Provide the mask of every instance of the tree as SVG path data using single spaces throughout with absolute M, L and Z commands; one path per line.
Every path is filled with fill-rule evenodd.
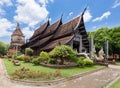
M 110 29 L 106 28 L 101 28 L 96 31 L 90 33 L 89 31 L 88 35 L 90 39 L 90 35 L 91 33 L 94 37 L 94 40 L 95 46 L 97 53 L 99 51 L 101 47 L 104 47 L 105 50 L 105 40 L 108 40 L 109 42 L 109 54 L 114 54 L 112 55 L 117 54 L 119 54 L 119 59 L 120 57 L 120 25 L 119 27 L 115 27 Z
M 5 44 L 4 42 L 0 41 L 0 54 L 3 55 L 7 54 L 7 49 L 8 51 L 9 44 Z
M 114 27 L 116 28 L 111 28 L 110 32 L 109 30 L 109 34 L 111 37 L 110 46 L 111 48 L 110 53 L 114 55 L 115 54 L 119 54 L 119 59 L 120 57 L 120 27 Z
M 106 46 L 105 45 L 104 43 L 106 40 L 110 40 L 110 38 L 108 34 L 107 34 L 109 30 L 108 28 L 101 28 L 97 30 L 98 31 L 92 32 L 90 33 L 89 31 L 88 35 L 90 40 L 90 35 L 91 33 L 94 37 L 94 42 L 97 53 L 101 48 L 102 47 Z

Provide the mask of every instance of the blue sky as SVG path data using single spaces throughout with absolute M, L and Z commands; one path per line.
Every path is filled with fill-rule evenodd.
M 34 31 L 39 25 L 43 23 L 44 23 L 49 17 L 51 25 L 53 23 L 60 18 L 63 13 L 62 21 L 63 19 L 63 23 L 64 23 L 81 14 L 85 7 L 87 6 L 87 9 L 84 15 L 84 19 L 87 32 L 88 31 L 94 31 L 102 27 L 107 27 L 111 28 L 113 27 L 120 26 L 120 0 L 0 0 L 0 41 L 2 41 L 8 43 L 10 42 L 10 37 L 12 33 L 15 29 L 17 21 L 18 23 L 19 21 L 21 29 L 27 39 L 32 35 Z

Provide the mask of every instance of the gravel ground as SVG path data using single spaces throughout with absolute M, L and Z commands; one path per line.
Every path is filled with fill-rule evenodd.
M 25 85 L 18 83 L 20 84 L 16 83 L 12 83 L 7 77 L 6 79 L 5 71 L 4 67 L 2 63 L 2 59 L 0 59 L 0 88 L 100 88 L 104 86 L 110 82 L 115 79 L 119 76 L 120 76 L 120 66 L 111 65 L 110 64 L 108 68 L 101 70 L 98 71 L 82 77 L 76 78 L 76 79 L 65 82 L 52 86 L 36 86 L 30 85 L 26 84 L 28 85 L 23 84 Z

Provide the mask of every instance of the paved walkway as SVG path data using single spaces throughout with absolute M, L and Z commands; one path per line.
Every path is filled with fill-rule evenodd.
M 120 76 L 120 68 L 119 66 L 109 65 L 109 68 L 104 69 L 90 74 L 82 77 L 80 77 L 76 79 L 62 83 L 52 86 L 45 86 L 47 87 L 37 86 L 25 85 L 21 84 L 13 83 L 7 78 L 6 79 L 4 68 L 2 64 L 2 59 L 0 59 L 0 88 L 100 88 L 104 86 L 108 83 L 115 79 L 119 76 Z

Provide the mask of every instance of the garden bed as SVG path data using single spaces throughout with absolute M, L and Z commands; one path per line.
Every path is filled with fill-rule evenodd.
M 77 74 L 79 74 L 85 72 L 92 71 L 98 69 L 103 68 L 103 66 L 96 65 L 88 67 L 81 68 L 79 67 L 65 68 L 60 68 L 62 69 L 58 68 L 60 69 L 56 68 L 52 68 L 46 67 L 39 65 L 41 66 L 37 65 L 39 66 L 34 65 L 31 63 L 24 63 L 23 61 L 19 61 L 19 63 L 22 65 L 18 66 L 14 66 L 12 62 L 7 60 L 8 59 L 3 59 L 4 61 L 4 63 L 6 67 L 7 72 L 10 77 L 12 77 L 13 72 L 16 70 L 18 70 L 24 67 L 26 67 L 30 69 L 31 70 L 43 72 L 52 73 L 56 71 L 56 70 L 60 70 L 61 76 L 59 79 L 64 78 L 68 78 Z M 29 79 L 32 80 L 33 82 L 33 79 Z M 48 81 L 48 79 L 45 80 Z M 38 78 L 37 80 L 39 80 Z

